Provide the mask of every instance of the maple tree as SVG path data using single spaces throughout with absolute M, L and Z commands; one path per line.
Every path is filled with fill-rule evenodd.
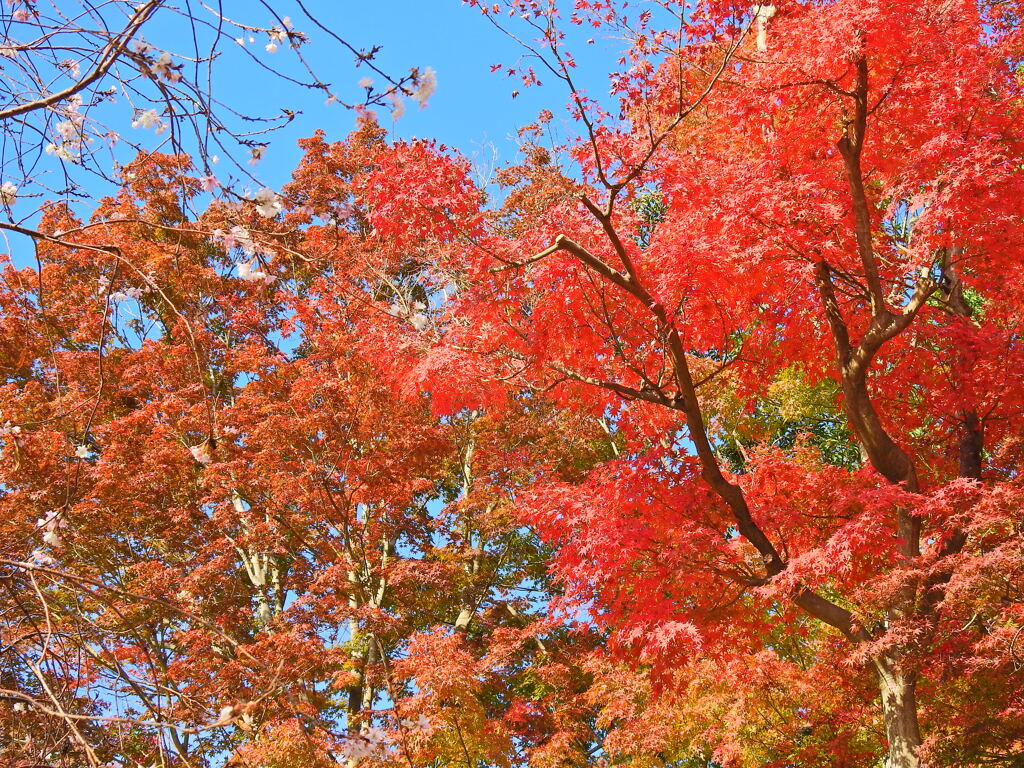
M 587 720 L 559 713 L 558 691 L 585 686 L 569 634 L 543 612 L 549 590 L 545 547 L 511 515 L 510 493 L 530 479 L 523 444 L 568 480 L 608 452 L 606 433 L 541 403 L 499 416 L 464 411 L 443 418 L 422 398 L 385 385 L 385 370 L 411 371 L 431 320 L 434 293 L 415 260 L 445 242 L 437 233 L 385 240 L 371 230 L 361 198 L 387 162 L 417 149 L 386 146 L 375 123 L 368 121 L 347 141 L 329 144 L 319 135 L 304 142 L 306 157 L 283 194 L 245 203 L 214 201 L 196 221 L 187 216 L 180 189 L 197 196 L 202 186 L 186 156 L 148 155 L 126 168 L 124 187 L 83 223 L 59 205 L 41 222 L 37 270 L 5 264 L 1 285 L 3 442 L 0 631 L 6 661 L 0 687 L 1 758 L 13 765 L 304 765 L 504 761 L 530 748 L 559 755 L 575 746 Z M 568 441 L 549 430 L 549 420 L 579 436 Z
M 467 288 L 453 305 L 444 358 L 463 349 L 462 366 L 552 397 L 563 406 L 608 419 L 625 443 L 618 458 L 595 467 L 582 484 L 539 480 L 521 502 L 526 516 L 558 550 L 553 567 L 582 605 L 593 605 L 612 642 L 669 675 L 695 658 L 743 659 L 830 686 L 857 674 L 874 678 L 888 766 L 936 764 L 949 754 L 1010 763 L 1020 756 L 1020 551 L 1017 458 L 1020 430 L 1020 283 L 1008 278 L 1021 258 L 1020 10 L 1015 4 L 809 3 L 736 10 L 731 4 L 663 5 L 676 13 L 665 28 L 647 11 L 630 21 L 616 3 L 583 2 L 568 20 L 628 30 L 635 43 L 612 90 L 622 98 L 618 121 L 580 91 L 557 13 L 541 2 L 509 5 L 541 39 L 530 51 L 568 90 L 583 139 L 558 149 L 575 171 L 540 146 L 509 179 L 513 188 L 493 224 L 480 224 L 459 256 L 467 265 Z M 864 718 L 838 730 L 830 749 L 852 764 L 863 748 Z M 818 702 L 804 701 L 792 723 L 813 731 Z

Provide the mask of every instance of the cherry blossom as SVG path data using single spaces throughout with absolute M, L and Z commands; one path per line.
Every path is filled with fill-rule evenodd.
M 173 83 L 178 82 L 183 78 L 177 70 L 169 53 L 163 51 L 157 59 L 152 68 L 153 72 L 159 77 Z
M 139 113 L 132 123 L 132 127 L 136 129 L 143 128 L 143 129 L 156 128 L 156 133 L 161 134 L 166 130 L 166 126 L 155 109 L 148 109 Z
M 421 713 L 416 719 L 405 719 L 400 722 L 408 731 L 415 732 L 425 733 L 432 730 L 432 724 L 430 720 L 426 715 Z
M 210 725 L 216 726 L 227 725 L 234 719 L 235 713 L 235 707 L 229 705 L 225 705 L 220 710 L 216 719 Z
M 392 106 L 391 115 L 394 120 L 400 119 L 405 114 L 405 104 L 401 97 L 397 91 L 393 91 L 388 95 L 387 100 Z
M 277 279 L 272 275 L 256 267 L 257 263 L 254 259 L 253 261 L 238 264 L 238 276 L 245 281 L 254 282 L 261 282 L 269 285 Z
M 255 195 L 256 209 L 259 214 L 264 217 L 271 218 L 279 214 L 283 209 L 283 204 L 277 194 L 271 189 L 264 187 L 259 190 Z
M 200 444 L 189 448 L 190 451 L 195 461 L 204 466 L 209 465 L 212 461 L 212 457 L 208 440 Z
M 412 97 L 422 108 L 426 106 L 430 98 L 437 88 L 437 78 L 436 73 L 433 68 L 428 67 L 420 73 L 417 86 Z
M 8 206 L 14 203 L 18 192 L 18 187 L 9 181 L 5 181 L 0 187 L 0 204 Z
M 48 566 L 56 565 L 57 561 L 53 557 L 39 549 L 35 549 L 30 553 L 29 560 L 29 565 Z

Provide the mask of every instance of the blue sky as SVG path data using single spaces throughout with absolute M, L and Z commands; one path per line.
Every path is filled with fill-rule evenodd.
M 566 106 L 568 94 L 563 84 L 548 76 L 541 87 L 523 88 L 517 80 L 491 71 L 491 65 L 515 63 L 523 54 L 522 48 L 495 29 L 479 12 L 458 0 L 378 0 L 364 3 L 351 0 L 307 0 L 306 7 L 324 24 L 359 48 L 381 45 L 378 63 L 389 73 L 400 74 L 412 66 L 433 68 L 437 72 L 438 88 L 425 110 L 409 101 L 404 116 L 393 125 L 387 112 L 379 111 L 381 123 L 397 137 L 434 138 L 471 156 L 490 159 L 491 145 L 498 150 L 500 163 L 515 159 L 515 130 L 533 121 L 541 109 L 549 109 L 572 131 Z M 277 133 L 258 173 L 264 181 L 275 187 L 285 182 L 300 156 L 294 141 L 321 127 L 331 139 L 341 138 L 354 127 L 355 114 L 337 105 L 325 105 L 322 94 L 305 92 L 266 76 L 253 81 L 253 66 L 221 66 L 219 88 L 229 102 L 242 108 L 272 113 L 281 105 L 304 112 L 288 128 Z M 305 51 L 321 74 L 339 86 L 345 97 L 358 93 L 357 81 L 369 72 L 354 68 L 351 58 L 307 21 L 295 16 L 294 27 L 310 35 L 311 44 Z M 613 65 L 618 42 L 600 38 L 595 46 L 586 46 L 581 38 L 573 50 L 581 61 L 581 79 L 594 97 L 607 92 L 606 72 Z M 253 47 L 267 64 L 274 64 L 287 53 L 263 54 L 261 39 Z

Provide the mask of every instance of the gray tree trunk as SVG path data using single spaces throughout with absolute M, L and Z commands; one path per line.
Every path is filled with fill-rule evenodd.
M 915 675 L 904 673 L 892 658 L 884 656 L 873 660 L 880 691 L 882 709 L 888 744 L 888 752 L 884 768 L 921 768 L 917 753 L 922 741 L 917 711 Z

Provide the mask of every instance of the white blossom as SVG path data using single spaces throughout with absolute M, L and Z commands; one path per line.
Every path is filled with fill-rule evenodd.
M 362 88 L 368 89 L 373 86 L 373 79 L 367 76 L 358 81 L 358 86 Z
M 155 109 L 149 109 L 139 113 L 132 123 L 132 128 L 137 129 L 142 128 L 147 129 L 155 127 L 159 129 L 162 124 L 160 117 Z
M 7 206 L 13 204 L 17 196 L 18 191 L 18 187 L 8 180 L 0 186 L 0 204 Z
M 65 117 L 53 127 L 59 138 L 59 142 L 51 142 L 46 145 L 46 152 L 57 157 L 63 161 L 74 162 L 87 143 L 92 140 L 85 133 L 85 116 L 77 112 L 82 100 L 76 96 L 69 99 L 65 107 L 62 111 Z
M 246 281 L 253 282 L 262 282 L 268 285 L 273 283 L 276 278 L 272 275 L 260 269 L 256 266 L 257 262 L 254 260 L 250 262 L 238 264 L 238 277 Z
M 375 745 L 365 738 L 359 737 L 351 737 L 341 745 L 339 751 L 342 762 L 357 761 L 372 756 L 375 750 Z
M 130 288 L 126 291 L 116 291 L 111 294 L 111 301 L 126 301 L 129 299 L 133 299 L 137 300 L 142 298 L 142 288 Z
M 37 528 L 42 530 L 51 531 L 66 527 L 66 522 L 55 510 L 48 513 L 45 517 L 37 519 L 36 524 Z
M 172 83 L 177 82 L 181 80 L 181 74 L 175 70 L 170 53 L 164 52 L 157 59 L 152 68 L 154 74 Z
M 400 722 L 407 730 L 414 732 L 428 732 L 432 727 L 431 722 L 427 716 L 421 713 L 415 720 L 411 719 L 405 719 Z
M 215 230 L 214 235 L 221 238 L 223 246 L 228 250 L 238 247 L 242 247 L 247 253 L 251 254 L 255 252 L 256 246 L 250 234 L 246 228 L 240 225 L 235 225 L 228 233 L 224 233 L 220 230 Z
M 82 120 L 69 119 L 57 122 L 55 129 L 64 141 L 71 141 L 75 139 L 80 135 L 82 127 Z
M 387 98 L 388 102 L 392 105 L 391 115 L 394 120 L 400 119 L 405 114 L 405 104 L 401 97 L 397 91 L 392 91 Z
M 276 53 L 278 49 L 278 45 L 273 42 L 266 44 L 265 49 L 268 53 L 272 54 Z
M 225 249 L 229 250 L 239 246 L 246 254 L 252 256 L 263 249 L 256 243 L 251 234 L 244 226 L 236 225 L 227 233 L 217 229 L 214 233 L 215 236 L 220 237 Z
M 420 301 L 412 302 L 410 305 L 401 301 L 399 297 L 389 306 L 388 313 L 394 317 L 406 320 L 418 331 L 423 329 L 429 323 L 429 317 L 425 312 L 427 305 Z
M 418 102 L 421 108 L 425 107 L 428 101 L 435 91 L 437 87 L 437 81 L 436 72 L 430 67 L 428 67 L 419 75 L 417 87 L 412 96 L 413 99 Z
M 209 441 L 205 441 L 197 446 L 192 446 L 189 449 L 195 461 L 204 466 L 208 465 L 212 462 L 212 457 L 210 451 Z
M 42 550 L 36 549 L 31 552 L 29 558 L 30 556 L 29 564 L 34 565 L 47 566 L 56 564 L 56 560 Z
M 362 105 L 357 105 L 355 108 L 355 118 L 358 126 L 374 125 L 377 123 L 376 114 Z
M 75 452 L 77 457 L 81 459 L 86 459 L 90 457 L 91 453 L 89 448 L 86 444 L 82 444 L 77 446 Z
M 256 192 L 255 199 L 257 212 L 262 216 L 272 218 L 278 214 L 283 210 L 283 206 L 278 195 L 271 189 L 265 187 Z
M 74 161 L 76 157 L 75 154 L 65 147 L 56 145 L 57 144 L 51 142 L 46 145 L 46 152 L 57 157 L 58 159 L 69 162 Z

